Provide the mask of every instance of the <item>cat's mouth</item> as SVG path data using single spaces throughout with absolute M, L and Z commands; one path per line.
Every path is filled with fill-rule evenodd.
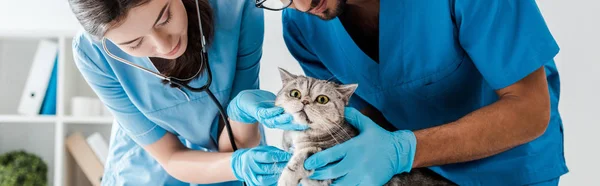
M 305 111 L 306 110 L 301 110 L 297 112 L 297 113 L 301 119 L 303 119 L 306 123 L 307 124 L 311 124 L 313 123 L 308 117 Z

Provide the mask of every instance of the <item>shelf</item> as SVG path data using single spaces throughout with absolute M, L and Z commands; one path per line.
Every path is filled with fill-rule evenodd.
M 62 121 L 67 124 L 102 125 L 112 125 L 114 119 L 111 117 L 72 117 L 74 116 L 69 117 L 65 117 L 61 119 L 55 116 L 36 116 L 14 115 L 0 115 L 0 124 L 3 123 L 52 123 L 63 120 Z
M 12 38 L 17 37 L 45 37 L 68 36 L 74 35 L 81 27 L 78 21 L 72 12 L 67 1 L 59 0 L 30 0 L 26 1 L 2 1 L 2 6 L 0 6 L 0 16 L 3 22 L 0 26 L 0 38 L 4 37 L 8 37 Z M 25 11 L 24 7 L 27 7 Z
M 20 38 L 24 39 L 31 38 L 47 38 L 68 37 L 73 37 L 77 34 L 79 30 L 65 29 L 36 29 L 32 28 L 28 29 L 10 29 L 0 28 L 0 38 L 4 39 L 11 38 L 11 39 Z
M 0 115 L 0 123 L 54 123 L 58 117 L 54 116 L 36 116 L 16 115 Z
M 112 125 L 114 119 L 111 117 L 86 117 L 68 116 L 70 117 L 66 117 L 62 120 L 67 124 L 74 124 L 93 125 Z

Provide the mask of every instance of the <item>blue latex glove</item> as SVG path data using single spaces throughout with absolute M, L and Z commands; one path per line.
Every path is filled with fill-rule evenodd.
M 254 123 L 258 122 L 270 128 L 276 128 L 286 130 L 304 130 L 308 129 L 308 126 L 293 123 L 293 119 L 292 115 L 285 113 L 283 108 L 274 106 L 276 96 L 270 92 L 262 90 L 244 90 L 237 95 L 230 103 L 227 109 L 227 114 L 231 120 L 244 123 Z
M 345 119 L 359 130 L 359 135 L 343 143 L 315 154 L 310 157 L 306 160 L 304 165 L 307 170 L 316 170 L 309 178 L 317 180 L 324 180 L 335 179 L 333 185 L 383 185 L 389 181 L 394 175 L 405 172 L 409 172 L 411 170 L 415 154 L 416 144 L 416 139 L 412 131 L 403 131 L 389 132 L 385 130 L 354 108 L 345 108 Z M 338 161 L 337 163 L 329 164 Z
M 292 155 L 275 147 L 269 146 L 260 146 L 250 149 L 240 149 L 234 152 L 231 159 L 231 164 L 234 174 L 238 180 L 246 182 L 246 184 L 251 186 L 258 185 L 271 185 L 276 184 L 282 171 L 285 167 Z

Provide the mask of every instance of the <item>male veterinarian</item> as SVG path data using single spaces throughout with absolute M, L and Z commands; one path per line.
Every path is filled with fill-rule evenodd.
M 460 185 L 557 185 L 560 176 L 568 172 L 563 155 L 563 135 L 561 118 L 557 109 L 559 98 L 559 77 L 553 59 L 559 50 L 534 0 L 294 0 L 283 13 L 284 38 L 290 52 L 297 59 L 308 76 L 323 79 L 331 79 L 343 83 L 358 83 L 359 87 L 351 102 L 352 106 L 372 119 L 347 108 L 346 117 L 358 118 L 361 122 L 356 124 L 361 133 L 356 138 L 311 156 L 305 163 L 305 168 L 315 171 L 311 179 L 336 179 L 334 183 L 340 185 L 383 185 L 394 175 L 406 172 L 418 167 L 425 167 Z

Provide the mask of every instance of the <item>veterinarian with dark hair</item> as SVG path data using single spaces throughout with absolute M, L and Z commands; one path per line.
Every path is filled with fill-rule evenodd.
M 356 124 L 361 134 L 351 140 L 313 155 L 305 163 L 305 169 L 315 170 L 312 179 L 335 179 L 334 185 L 383 185 L 394 175 L 407 172 L 416 167 L 429 167 L 433 171 L 459 185 L 557 185 L 560 176 L 568 172 L 563 153 L 563 134 L 561 118 L 558 111 L 559 91 L 559 76 L 553 59 L 559 50 L 534 0 L 501 0 L 491 1 L 469 0 L 401 0 L 294 0 L 283 13 L 284 38 L 290 52 L 296 58 L 307 75 L 321 79 L 331 79 L 345 84 L 358 83 L 358 88 L 351 102 L 352 106 L 372 119 L 347 108 L 346 117 L 360 118 Z
M 229 185 L 242 185 L 241 180 L 248 185 L 271 185 L 277 182 L 280 172 L 292 155 L 274 147 L 264 146 L 265 140 L 260 123 L 268 127 L 294 129 L 291 115 L 282 114 L 283 110 L 266 101 L 275 99 L 275 95 L 269 92 L 257 90 L 247 91 L 259 87 L 258 77 L 262 52 L 264 30 L 262 10 L 254 8 L 255 3 L 250 1 L 186 0 L 68 0 L 73 12 L 85 30 L 73 39 L 73 54 L 77 68 L 90 86 L 115 117 L 102 185 L 194 185 L 198 184 Z M 233 135 L 231 139 L 224 126 L 225 120 L 230 120 Z M 228 107 L 229 118 L 219 118 L 221 107 Z M 205 92 L 194 91 L 182 85 L 194 87 L 209 87 Z M 179 84 L 170 84 L 162 80 L 178 80 Z M 234 143 L 240 149 L 232 152 Z

